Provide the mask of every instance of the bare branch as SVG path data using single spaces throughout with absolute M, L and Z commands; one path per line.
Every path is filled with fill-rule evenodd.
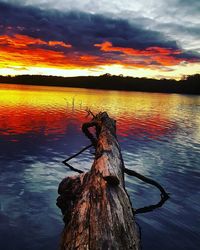
M 97 117 L 93 114 L 93 112 L 88 108 L 86 108 L 86 112 L 88 113 L 86 117 L 89 117 L 87 116 L 92 115 L 93 118 Z

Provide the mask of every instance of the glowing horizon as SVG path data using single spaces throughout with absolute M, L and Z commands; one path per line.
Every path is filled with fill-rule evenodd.
M 16 5 L 0 1 L 0 7 L 3 11 L 2 18 L 0 22 L 0 75 L 19 75 L 26 74 L 35 75 L 74 76 L 96 76 L 108 73 L 115 75 L 123 74 L 125 76 L 154 78 L 158 79 L 163 78 L 168 78 L 179 79 L 185 75 L 189 75 L 200 73 L 200 54 L 195 39 L 193 42 L 193 50 L 189 49 L 189 39 L 187 46 L 177 40 L 155 29 L 147 29 L 140 25 L 128 19 L 115 16 L 111 17 L 103 14 L 82 12 L 75 10 L 70 11 L 68 10 L 44 9 L 40 6 L 34 6 L 27 4 Z M 13 13 L 12 16 L 8 13 Z

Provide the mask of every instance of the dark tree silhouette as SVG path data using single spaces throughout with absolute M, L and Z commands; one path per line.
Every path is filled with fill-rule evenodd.
M 55 86 L 70 87 L 86 88 L 99 89 L 117 90 L 136 91 L 151 92 L 172 93 L 195 94 L 200 94 L 200 74 L 185 76 L 179 81 L 171 79 L 159 79 L 140 78 L 126 77 L 122 75 L 117 76 L 107 73 L 97 77 L 95 76 L 64 77 L 51 76 L 35 75 L 29 75 L 7 76 L 0 76 L 0 83 L 11 83 L 33 85 Z

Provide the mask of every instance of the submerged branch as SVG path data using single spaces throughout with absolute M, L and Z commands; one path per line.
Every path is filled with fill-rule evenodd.
M 136 209 L 134 213 L 136 214 L 140 213 L 144 213 L 149 212 L 153 210 L 162 206 L 169 197 L 169 196 L 164 189 L 159 183 L 152 179 L 144 176 L 132 170 L 125 168 L 124 167 L 124 172 L 129 175 L 132 176 L 133 176 L 145 182 L 146 183 L 150 184 L 156 187 L 160 190 L 161 194 L 161 198 L 160 200 L 157 204 L 148 206 L 142 208 Z
M 73 167 L 69 164 L 67 162 L 72 159 L 76 157 L 88 149 L 94 145 L 92 144 L 91 144 L 87 146 L 82 149 L 77 153 L 71 156 L 63 161 L 61 162 L 64 164 L 72 170 L 79 173 L 83 173 L 83 171 Z
M 153 180 L 138 173 L 132 170 L 126 168 L 125 167 L 124 172 L 127 174 L 131 176 L 134 176 L 143 181 L 152 185 L 156 186 L 160 191 L 163 196 L 169 197 L 168 195 L 162 186 L 157 182 Z
M 159 202 L 153 205 L 146 206 L 141 208 L 136 209 L 134 212 L 134 214 L 137 214 L 150 212 L 157 208 L 162 207 L 162 206 L 166 201 L 169 197 L 170 196 L 162 197 L 161 195 L 161 198 Z
M 87 146 L 82 149 L 77 153 L 71 156 L 63 161 L 61 162 L 65 164 L 66 162 L 76 157 L 88 149 L 94 145 L 91 144 Z
M 64 164 L 73 171 L 80 173 L 83 173 L 83 171 L 73 167 L 69 164 L 68 163 L 63 161 Z

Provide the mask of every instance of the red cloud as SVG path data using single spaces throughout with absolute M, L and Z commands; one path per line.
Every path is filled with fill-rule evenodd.
M 72 46 L 72 45 L 64 43 L 65 42 L 59 41 L 49 41 L 48 44 L 50 46 L 54 46 L 58 45 L 62 47 L 69 48 L 73 47 Z
M 94 67 L 102 65 L 110 65 L 115 64 L 140 68 L 152 68 L 170 66 L 176 65 L 183 61 L 192 61 L 191 59 L 177 58 L 177 55 L 183 53 L 179 50 L 175 50 L 167 48 L 156 47 L 152 47 L 142 50 L 132 48 L 116 47 L 109 42 L 108 41 L 101 44 L 95 44 L 95 48 L 100 48 L 100 52 L 93 55 L 90 53 L 85 53 L 78 51 L 70 44 L 65 43 L 62 41 L 45 41 L 38 38 L 34 38 L 29 36 L 17 34 L 10 36 L 8 34 L 0 36 L 0 67 L 19 66 L 31 67 L 35 66 L 40 67 L 71 68 L 85 68 Z
M 96 44 L 93 46 L 98 47 L 99 47 L 101 51 L 106 52 L 120 52 L 129 56 L 140 58 L 143 60 L 145 67 L 147 63 L 152 64 L 154 64 L 152 62 L 156 63 L 163 66 L 170 66 L 179 64 L 182 61 L 184 61 L 184 59 L 176 58 L 175 55 L 181 54 L 181 50 L 175 50 L 167 48 L 155 47 L 150 47 L 146 49 L 142 50 L 131 48 L 117 47 L 113 46 L 113 44 L 107 41 L 101 44 Z
M 43 45 L 54 46 L 58 45 L 66 48 L 70 48 L 73 46 L 65 43 L 61 41 L 51 41 L 47 42 L 37 38 L 33 38 L 29 36 L 17 34 L 13 35 L 15 36 L 10 36 L 6 35 L 0 36 L 0 45 L 1 45 L 18 48 L 24 48 L 30 45 Z
M 29 36 L 17 34 L 13 36 L 4 35 L 0 36 L 0 67 L 5 66 L 11 66 L 15 65 L 26 66 L 47 66 L 63 68 L 70 67 L 82 67 L 95 66 L 102 63 L 97 63 L 98 57 L 90 55 L 85 54 L 85 55 L 75 52 L 71 50 L 72 46 L 71 44 L 67 44 L 61 41 L 51 41 L 47 42 L 40 39 L 29 37 Z M 61 48 L 69 49 L 66 54 Z M 54 50 L 54 47 L 56 47 L 59 46 L 61 50 Z M 41 46 L 44 45 L 45 47 Z

